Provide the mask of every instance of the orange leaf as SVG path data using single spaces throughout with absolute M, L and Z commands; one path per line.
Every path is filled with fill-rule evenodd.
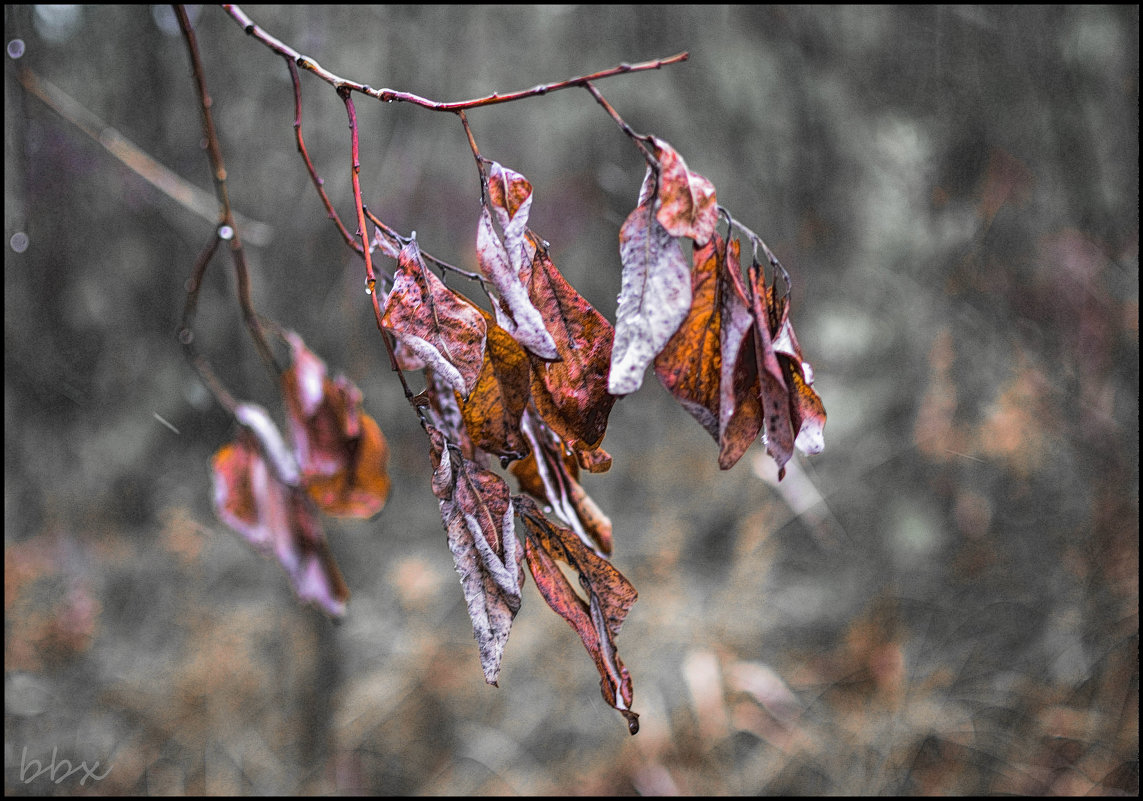
M 386 470 L 388 455 L 387 443 L 376 422 L 361 410 L 361 392 L 345 377 L 327 378 L 325 363 L 305 347 L 300 337 L 290 331 L 286 336 L 294 352 L 294 364 L 282 375 L 282 386 L 288 413 L 288 423 L 303 481 L 310 495 L 325 513 L 345 517 L 371 517 L 384 506 L 389 487 L 389 480 Z
M 716 233 L 709 242 L 694 253 L 694 271 L 692 275 L 692 303 L 687 318 L 655 359 L 654 366 L 661 383 L 679 402 L 717 441 L 719 437 L 719 399 L 721 364 L 721 294 L 724 290 L 724 246 L 721 238 Z
M 461 400 L 460 406 L 465 428 L 475 446 L 491 453 L 517 459 L 527 453 L 528 447 L 520 432 L 520 419 L 530 396 L 531 367 L 526 351 L 488 314 L 481 309 L 487 328 L 487 342 L 484 354 L 484 362 L 476 384 L 467 400 Z

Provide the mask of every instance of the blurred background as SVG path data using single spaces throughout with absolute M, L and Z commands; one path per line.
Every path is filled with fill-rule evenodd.
M 6 6 L 5 15 L 4 523 L 5 792 L 23 794 L 340 793 L 421 794 L 1138 793 L 1138 89 L 1138 7 L 256 7 L 248 11 L 266 30 L 345 78 L 451 101 L 510 91 L 689 50 L 687 63 L 597 84 L 635 130 L 664 138 L 717 187 L 720 202 L 765 239 L 793 277 L 793 320 L 829 415 L 824 454 L 796 462 L 781 485 L 759 445 L 724 473 L 713 441 L 652 377 L 615 407 L 604 446 L 615 457 L 611 473 L 582 479 L 615 526 L 615 564 L 641 592 L 617 642 L 632 675 L 642 730 L 635 738 L 600 697 L 597 672 L 578 639 L 527 584 L 496 689 L 486 685 L 431 488 L 427 442 L 390 371 L 363 288 L 363 269 L 329 222 L 295 148 L 293 94 L 285 64 L 216 8 L 192 9 L 236 209 L 243 216 L 256 305 L 358 384 L 390 442 L 393 494 L 376 520 L 325 525 L 354 597 L 340 627 L 296 603 L 282 571 L 218 523 L 210 504 L 209 457 L 235 430 L 186 362 L 175 336 L 191 266 L 212 234 L 212 218 L 161 192 L 111 154 L 123 139 L 201 190 L 212 191 L 186 49 L 166 7 Z M 468 113 L 481 153 L 525 174 L 536 187 L 531 222 L 572 284 L 611 320 L 620 285 L 617 230 L 637 199 L 644 168 L 640 155 L 585 91 L 570 90 Z M 454 115 L 358 99 L 363 188 L 370 209 L 435 255 L 473 270 L 479 184 L 463 131 Z M 280 413 L 276 391 L 241 325 L 229 260 L 218 257 L 206 277 L 196 322 L 198 345 L 234 393 Z M 340 215 L 352 219 L 345 109 L 330 86 L 302 74 L 306 144 Z M 75 101 L 56 111 L 20 80 L 24 69 Z M 34 775 L 66 759 L 106 777 Z

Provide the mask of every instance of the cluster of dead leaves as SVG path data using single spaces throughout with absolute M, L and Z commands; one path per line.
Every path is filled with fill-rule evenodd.
M 256 548 L 282 563 L 300 600 L 313 603 L 335 618 L 344 614 L 349 592 L 327 544 L 317 511 L 338 517 L 368 518 L 380 511 L 386 500 L 390 484 L 387 472 L 388 445 L 377 423 L 361 409 L 362 394 L 345 376 L 328 377 L 325 364 L 294 334 L 286 334 L 293 354 L 293 366 L 282 375 L 281 388 L 287 411 L 290 447 L 267 411 L 257 404 L 241 403 L 234 412 L 240 429 L 236 439 L 216 452 L 212 460 L 215 506 L 220 518 Z
M 737 241 L 716 234 L 720 212 L 713 184 L 690 169 L 669 144 L 648 136 L 652 157 L 636 206 L 619 231 L 622 283 L 615 328 L 560 275 L 543 240 L 527 227 L 534 189 L 523 175 L 489 161 L 476 237 L 476 256 L 489 291 L 491 313 L 477 306 L 430 271 L 414 238 L 402 247 L 379 235 L 384 251 L 397 258 L 397 268 L 380 317 L 381 328 L 393 337 L 399 368 L 425 371 L 427 389 L 417 401 L 430 444 L 432 485 L 474 629 L 486 681 L 495 685 L 512 623 L 519 609 L 526 564 L 545 602 L 576 631 L 600 672 L 602 696 L 638 731 L 630 678 L 614 642 L 638 593 L 607 559 L 612 549 L 611 523 L 579 484 L 579 471 L 605 472 L 612 458 L 600 447 L 615 398 L 638 390 L 649 365 L 678 400 L 717 439 L 720 465 L 729 469 L 759 435 L 781 466 L 797 447 L 810 454 L 821 450 L 825 413 L 789 322 L 788 298 L 766 284 L 756 262 L 744 280 Z M 342 613 L 347 593 L 318 528 L 315 508 L 334 515 L 370 516 L 382 507 L 387 489 L 385 441 L 375 423 L 360 410 L 360 393 L 343 378 L 328 380 L 321 362 L 293 336 L 294 365 L 282 379 L 293 447 L 288 449 L 264 410 L 249 404 L 237 409 L 243 432 L 215 456 L 216 502 L 222 518 L 258 547 L 273 551 L 285 566 L 300 597 L 334 614 Z M 514 495 L 492 465 L 494 456 L 515 476 L 522 494 Z

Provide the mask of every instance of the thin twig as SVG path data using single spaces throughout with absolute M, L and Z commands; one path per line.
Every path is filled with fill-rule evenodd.
M 759 247 L 762 249 L 775 273 L 774 278 L 775 282 L 779 271 L 782 276 L 785 284 L 787 294 L 791 291 L 792 285 L 789 274 L 761 237 L 733 217 L 727 209 L 719 204 L 718 211 L 727 218 L 728 226 L 737 228 L 751 240 L 755 255 L 754 260 L 756 261 L 756 254 Z M 728 239 L 731 234 L 728 230 Z
M 617 75 L 657 69 L 687 60 L 689 53 L 683 52 L 668 57 L 635 64 L 623 64 L 588 75 L 536 86 L 529 89 L 508 93 L 496 93 L 476 99 L 452 102 L 437 102 L 411 93 L 382 88 L 375 89 L 368 85 L 345 79 L 323 68 L 314 60 L 301 54 L 261 28 L 238 5 L 224 4 L 223 8 L 249 35 L 257 39 L 273 51 L 294 61 L 298 67 L 307 70 L 339 90 L 345 89 L 362 93 L 383 102 L 407 102 L 430 110 L 451 112 L 515 101 L 585 84 Z
M 226 180 L 227 176 L 219 140 L 215 130 L 211 109 L 212 102 L 206 87 L 204 73 L 193 27 L 183 6 L 177 4 L 174 9 L 184 36 L 191 62 L 195 85 L 199 98 L 208 155 L 211 164 L 216 194 L 220 204 L 219 237 L 230 241 L 230 250 L 235 269 L 239 301 L 245 323 L 263 361 L 277 372 L 282 372 L 263 334 L 252 303 L 249 273 L 238 229 L 230 203 Z M 222 232 L 227 228 L 229 236 Z
M 285 59 L 290 74 L 294 90 L 295 104 L 295 119 L 293 123 L 298 151 L 302 157 L 321 200 L 327 211 L 329 218 L 333 221 L 348 245 L 361 253 L 362 248 L 343 224 L 324 189 L 324 181 L 318 174 L 306 149 L 301 129 L 302 106 L 300 80 L 297 68 L 293 59 Z
M 658 173 L 660 168 L 658 159 L 645 144 L 650 141 L 651 137 L 636 133 L 623 119 L 614 108 L 590 82 L 583 82 L 583 86 L 596 100 L 612 118 L 620 128 L 639 148 L 648 164 Z

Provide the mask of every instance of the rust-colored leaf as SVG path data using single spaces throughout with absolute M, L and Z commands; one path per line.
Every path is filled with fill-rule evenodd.
M 390 331 L 411 351 L 442 377 L 463 397 L 468 395 L 475 385 L 482 366 L 485 341 L 485 321 L 479 310 L 468 301 L 450 289 L 425 266 L 415 239 L 402 250 L 393 286 L 387 298 L 381 323 L 384 328 Z
M 301 486 L 287 484 L 264 457 L 264 432 L 246 426 L 234 442 L 222 447 L 212 458 L 215 509 L 220 519 L 265 555 L 275 557 L 284 568 L 300 600 L 314 604 L 333 617 L 344 615 L 349 592 L 325 541 L 325 536 Z M 284 449 L 284 444 L 270 443 L 270 450 Z
M 714 233 L 718 217 L 715 186 L 707 179 L 688 169 L 684 160 L 669 144 L 657 137 L 653 137 L 660 166 L 657 195 L 659 203 L 656 215 L 657 220 L 670 235 L 676 237 L 685 236 L 693 239 L 698 246 L 705 245 Z
M 286 334 L 294 355 L 293 365 L 282 375 L 282 387 L 288 413 L 288 424 L 302 478 L 307 490 L 322 511 L 332 515 L 346 517 L 371 517 L 383 508 L 389 489 L 389 479 L 386 468 L 388 457 L 387 443 L 376 422 L 361 410 L 361 393 L 355 385 L 342 376 L 329 379 L 324 362 L 309 350 L 293 332 Z
M 521 489 L 534 497 L 548 502 L 564 522 L 568 524 L 586 545 L 601 555 L 609 555 L 612 550 L 611 521 L 599 508 L 578 483 L 578 458 L 567 451 L 558 436 L 527 410 L 523 416 L 521 428 L 532 447 L 526 458 L 513 464 L 511 470 L 520 482 Z
M 544 317 L 555 340 L 560 362 L 550 362 L 532 357 L 532 396 L 538 411 L 548 425 L 572 448 L 589 451 L 598 447 L 605 433 L 609 414 L 616 398 L 607 392 L 607 376 L 614 332 L 609 322 L 570 286 L 552 262 L 545 249 L 531 237 L 537 248 L 533 263 L 529 290 L 531 298 Z
M 439 431 L 429 427 L 430 445 L 434 467 L 433 490 L 438 495 L 442 518 L 476 638 L 486 682 L 496 685 L 504 648 L 521 601 L 520 592 L 523 582 L 523 549 L 516 537 L 513 520 L 515 512 L 506 483 L 497 475 L 481 468 L 463 457 L 459 457 L 459 466 L 454 469 L 446 441 Z
M 520 431 L 520 420 L 530 396 L 531 366 L 526 351 L 487 313 L 482 310 L 487 328 L 487 342 L 484 354 L 484 363 L 476 384 L 468 399 L 460 402 L 464 425 L 475 446 L 491 453 L 515 459 L 522 457 L 529 448 Z
M 684 254 L 677 238 L 669 233 L 657 220 L 653 202 L 647 201 L 632 211 L 621 228 L 619 237 L 621 261 L 623 266 L 621 288 L 616 315 L 615 338 L 610 367 L 608 390 L 613 395 L 629 395 L 641 386 L 645 369 L 671 338 L 685 319 L 691 306 L 691 264 Z
M 814 378 L 812 366 L 804 360 L 792 325 L 789 319 L 789 298 L 775 299 L 775 289 L 771 288 L 768 296 L 771 300 L 769 314 L 774 335 L 773 348 L 781 365 L 789 392 L 791 425 L 795 434 L 794 447 L 808 455 L 819 453 L 824 449 L 824 429 L 826 415 L 823 403 L 812 387 Z
M 679 402 L 717 441 L 719 437 L 719 401 L 721 366 L 721 296 L 724 280 L 724 246 L 721 238 L 716 233 L 706 245 L 694 251 L 695 268 L 692 274 L 692 304 L 686 319 L 656 358 L 654 364 L 656 373 L 663 385 Z
M 760 432 L 763 421 L 759 396 L 759 383 L 751 327 L 755 322 L 740 287 L 739 240 L 732 240 L 728 244 L 723 265 L 725 273 L 730 279 L 721 296 L 719 429 L 719 464 L 721 469 L 728 469 L 736 463 Z
M 548 521 L 534 502 L 525 496 L 516 496 L 518 513 L 525 526 L 525 552 L 529 567 L 540 593 L 551 608 L 568 622 L 580 637 L 601 676 L 600 688 L 603 698 L 626 718 L 631 735 L 638 732 L 638 715 L 631 710 L 633 691 L 631 678 L 616 649 L 615 640 L 626 616 L 637 597 L 635 589 L 617 569 L 582 543 L 574 533 Z M 556 563 L 562 561 L 578 574 L 584 597 L 577 593 Z
M 752 295 L 757 372 L 760 379 L 760 398 L 763 409 L 765 440 L 767 451 L 778 465 L 780 478 L 784 476 L 786 464 L 793 454 L 794 436 L 791 420 L 790 396 L 783 371 L 773 347 L 774 319 L 772 318 L 774 293 L 764 282 L 762 271 L 753 265 L 751 271 L 754 288 Z

